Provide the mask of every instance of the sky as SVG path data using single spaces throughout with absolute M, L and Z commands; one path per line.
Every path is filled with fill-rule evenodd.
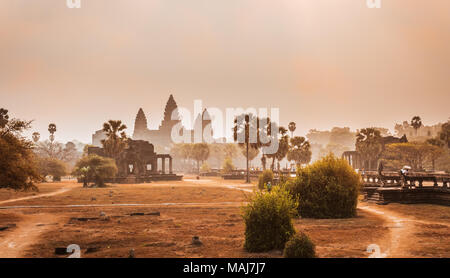
M 37 131 L 44 137 L 48 136 L 47 127 L 50 122 L 57 125 L 56 139 L 63 142 L 75 139 L 89 144 L 93 132 L 101 128 L 108 119 L 119 119 L 126 123 L 131 135 L 137 110 L 143 108 L 151 128 L 157 128 L 163 115 L 164 106 L 171 93 L 179 105 L 193 110 L 195 100 L 202 100 L 204 106 L 223 109 L 241 107 L 278 108 L 282 126 L 292 121 L 297 123 L 296 135 L 304 135 L 312 128 L 324 130 L 337 126 L 347 126 L 353 129 L 374 126 L 393 128 L 395 124 L 419 115 L 426 125 L 447 121 L 450 116 L 450 0 L 382 0 L 381 9 L 368 9 L 365 0 L 125 0 L 81 0 L 81 9 L 68 9 L 65 0 L 1 0 L 0 5 L 0 106 L 9 110 L 11 116 L 35 121 L 30 132 Z

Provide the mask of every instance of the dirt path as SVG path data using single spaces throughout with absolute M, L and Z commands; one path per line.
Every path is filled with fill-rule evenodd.
M 415 244 L 414 237 L 414 233 L 420 229 L 417 224 L 437 225 L 435 224 L 446 226 L 450 228 L 448 224 L 440 222 L 427 221 L 414 219 L 401 214 L 395 213 L 380 206 L 375 207 L 363 204 L 365 205 L 358 206 L 358 208 L 378 215 L 386 220 L 390 233 L 390 242 L 387 244 L 375 244 L 379 246 L 378 254 L 373 254 L 370 256 L 381 257 L 385 257 L 400 258 L 411 257 L 412 255 L 410 251 L 413 244 Z
M 64 193 L 71 190 L 71 188 L 62 188 L 62 189 L 49 193 L 36 195 L 32 196 L 25 197 L 0 201 L 0 204 L 10 203 L 13 202 L 26 200 L 38 198 L 45 197 L 53 196 Z
M 3 237 L 0 237 L 0 258 L 17 258 L 22 257 L 26 249 L 37 241 L 39 236 L 48 229 L 57 224 L 58 217 L 53 214 L 35 214 L 31 215 L 22 215 L 22 221 L 15 225 L 18 226 L 10 231 L 2 233 Z M 32 199 L 44 197 L 48 197 L 58 195 L 69 191 L 73 188 L 62 188 L 62 189 L 49 193 L 1 201 L 0 204 L 3 204 Z
M 194 206 L 209 207 L 232 206 L 241 206 L 245 204 L 245 202 L 214 202 L 196 203 L 192 203 L 179 202 L 175 203 L 158 203 L 136 204 L 131 203 L 117 204 L 91 204 L 69 205 L 60 205 L 50 206 L 46 205 L 14 206 L 6 206 L 0 207 L 0 210 L 13 209 L 17 209 L 40 208 L 65 208 L 100 207 L 143 207 L 166 206 Z
M 33 244 L 37 242 L 39 237 L 42 233 L 58 224 L 58 217 L 53 214 L 35 214 L 33 215 L 23 215 L 23 220 L 17 224 L 17 228 L 5 233 L 3 237 L 0 237 L 0 258 L 22 258 L 26 250 Z

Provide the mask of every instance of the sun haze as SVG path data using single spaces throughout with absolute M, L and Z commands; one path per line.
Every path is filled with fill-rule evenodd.
M 88 143 L 92 135 L 107 119 L 119 119 L 126 123 L 130 135 L 137 110 L 143 107 L 152 129 L 159 125 L 168 96 L 173 93 L 179 105 L 192 109 L 194 99 L 201 99 L 206 107 L 279 107 L 281 124 L 297 121 L 297 134 L 304 134 L 311 128 L 328 129 L 334 126 L 348 126 L 354 129 L 369 126 L 382 126 L 393 129 L 394 124 L 420 114 L 425 124 L 444 122 L 449 118 L 448 106 L 450 102 L 450 51 L 450 3 L 446 1 L 383 1 L 382 9 L 368 9 L 364 0 L 325 1 L 288 0 L 270 1 L 263 0 L 121 1 L 82 1 L 81 9 L 68 9 L 64 0 L 5 0 L 0 2 L 0 105 L 10 110 L 12 116 L 34 120 L 33 129 L 44 134 L 50 121 L 58 126 L 57 139 L 63 141 L 75 139 Z

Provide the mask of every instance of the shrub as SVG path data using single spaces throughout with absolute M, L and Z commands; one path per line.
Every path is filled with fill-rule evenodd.
M 305 233 L 299 233 L 301 234 L 296 234 L 289 239 L 286 244 L 284 250 L 283 254 L 285 258 L 312 258 L 316 257 L 315 252 L 315 245 Z
M 104 180 L 108 178 L 114 178 L 118 170 L 114 160 L 110 158 L 107 158 L 96 155 L 90 155 L 81 158 L 77 163 L 74 170 L 73 174 L 84 179 L 85 181 L 90 182 L 94 182 L 98 186 L 104 186 Z
M 53 177 L 53 181 L 61 181 L 61 177 L 67 174 L 67 168 L 66 164 L 62 161 L 58 159 L 54 158 L 41 158 L 39 161 L 39 171 L 41 175 L 45 178 L 46 176 L 50 175 Z
M 201 167 L 200 170 L 201 173 L 207 173 L 211 172 L 211 169 L 209 165 L 207 164 L 209 163 L 204 162 Z
M 280 170 L 279 175 L 279 182 L 280 184 L 284 184 L 292 180 L 292 179 L 289 174 L 285 174 L 287 175 L 283 174 Z
M 286 242 L 295 232 L 292 222 L 292 218 L 296 215 L 296 209 L 298 204 L 284 187 L 276 187 L 270 192 L 256 192 L 247 206 L 243 208 L 243 216 L 245 224 L 245 239 L 244 248 L 250 252 L 262 252 L 277 249 L 283 249 Z
M 228 174 L 232 172 L 235 168 L 234 166 L 231 158 L 227 157 L 224 161 L 222 167 L 222 173 L 224 174 Z
M 298 169 L 296 178 L 288 184 L 289 192 L 299 199 L 299 213 L 302 217 L 313 218 L 346 218 L 356 216 L 357 198 L 361 181 L 359 176 L 349 165 L 345 160 L 336 158 L 331 154 L 327 156 L 307 167 Z
M 273 180 L 274 176 L 272 171 L 270 170 L 264 170 L 259 176 L 258 184 L 258 188 L 260 189 L 264 189 L 268 182 L 271 182 L 273 185 Z
M 21 135 L 26 130 L 30 128 L 30 122 L 23 121 L 16 119 L 9 119 L 8 112 L 6 109 L 0 108 L 0 188 L 11 188 L 17 190 L 38 190 L 34 183 L 41 181 L 41 177 L 39 174 L 36 158 L 32 150 L 33 148 L 33 143 Z

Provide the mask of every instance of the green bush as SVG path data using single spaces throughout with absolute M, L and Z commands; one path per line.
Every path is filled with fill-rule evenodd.
M 110 178 L 114 178 L 118 171 L 116 164 L 114 160 L 110 158 L 103 157 L 96 155 L 87 155 L 89 156 L 82 157 L 77 163 L 73 172 L 74 175 L 83 179 L 86 183 L 90 182 L 94 182 L 97 186 L 101 187 L 105 185 L 104 180 Z
M 316 257 L 315 252 L 315 246 L 314 244 L 306 234 L 302 233 L 298 234 L 296 234 L 289 239 L 285 246 L 284 253 L 285 254 L 283 254 L 285 258 L 314 258 Z
M 44 180 L 46 176 L 51 175 L 53 179 L 54 182 L 59 181 L 61 181 L 61 177 L 67 174 L 68 173 L 67 169 L 67 165 L 62 161 L 58 159 L 54 158 L 43 158 L 39 159 L 39 171 L 42 176 L 43 176 Z
M 302 217 L 311 218 L 346 218 L 356 216 L 357 199 L 361 181 L 360 177 L 349 165 L 345 160 L 336 158 L 331 154 L 327 156 L 307 167 L 298 169 L 296 178 L 292 181 L 287 183 L 289 190 L 299 201 L 299 213 Z
M 235 168 L 235 166 L 234 166 L 231 158 L 227 157 L 223 162 L 222 169 L 222 173 L 225 174 L 230 174 Z
M 200 170 L 200 172 L 203 173 L 207 173 L 211 172 L 211 169 L 207 162 L 205 162 L 201 165 Z
M 296 202 L 285 188 L 280 186 L 275 188 L 270 192 L 256 192 L 246 207 L 243 208 L 244 212 L 243 216 L 245 224 L 245 239 L 244 248 L 250 252 L 262 252 L 277 249 L 283 249 L 286 242 L 295 232 L 292 222 L 292 218 L 296 216 L 296 212 L 298 203 Z
M 258 184 L 258 188 L 260 189 L 264 189 L 268 182 L 271 182 L 272 186 L 273 184 L 273 180 L 274 176 L 272 171 L 270 170 L 264 170 L 259 176 Z

